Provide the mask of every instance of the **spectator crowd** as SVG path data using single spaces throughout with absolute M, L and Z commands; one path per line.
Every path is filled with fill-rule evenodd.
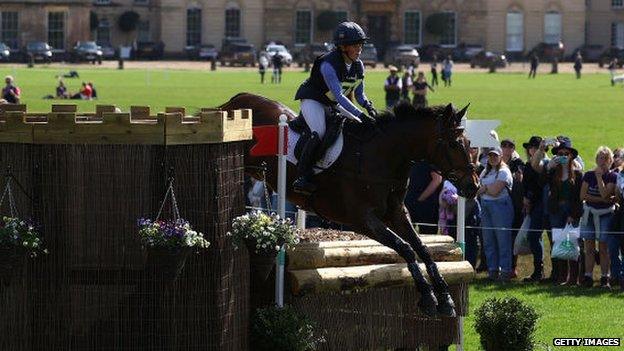
M 471 148 L 472 161 L 477 165 L 481 183 L 476 199 L 468 201 L 466 208 L 466 259 L 479 271 L 486 271 L 490 280 L 504 283 L 519 277 L 516 268 L 519 246 L 525 246 L 533 261 L 533 273 L 521 280 L 525 282 L 549 282 L 566 285 L 594 286 L 593 272 L 595 264 L 600 267 L 600 278 L 596 285 L 608 289 L 619 287 L 624 292 L 624 207 L 624 149 L 600 146 L 595 153 L 595 168 L 588 168 L 568 137 L 545 138 L 533 136 L 522 145 L 524 160 L 516 150 L 516 143 L 509 139 L 502 140 L 499 148 Z M 426 163 L 420 161 L 414 165 L 406 198 L 406 205 L 414 223 L 418 223 L 420 233 L 438 233 L 455 235 L 457 190 Z M 558 240 L 570 246 L 569 251 L 578 254 L 570 256 L 550 254 L 551 271 L 546 274 L 544 267 L 544 240 L 548 240 L 551 248 L 559 246 L 554 235 L 562 232 L 565 238 Z

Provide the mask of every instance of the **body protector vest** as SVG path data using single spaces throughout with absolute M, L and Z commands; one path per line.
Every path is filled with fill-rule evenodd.
M 310 77 L 300 85 L 294 100 L 309 99 L 313 99 L 325 105 L 331 106 L 336 104 L 336 98 L 325 83 L 320 67 L 323 62 L 328 62 L 334 69 L 341 84 L 343 95 L 348 96 L 353 93 L 358 86 L 362 83 L 364 76 L 364 70 L 362 60 L 355 60 L 348 71 L 342 55 L 340 51 L 337 49 L 326 54 L 317 57 L 312 68 Z

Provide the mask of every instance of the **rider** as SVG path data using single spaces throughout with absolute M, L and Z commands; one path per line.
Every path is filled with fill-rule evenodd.
M 344 22 L 339 24 L 334 33 L 333 40 L 336 47 L 330 52 L 319 56 L 314 62 L 310 77 L 299 87 L 294 100 L 301 100 L 301 112 L 312 133 L 301 154 L 298 165 L 298 176 L 293 185 L 295 192 L 307 194 L 313 193 L 316 187 L 311 181 L 314 172 L 313 168 L 321 141 L 325 133 L 325 116 L 330 113 L 330 108 L 334 107 L 344 116 L 359 123 L 373 123 L 377 113 L 371 102 L 364 94 L 364 65 L 359 58 L 363 45 L 368 39 L 362 28 L 354 22 Z M 367 114 L 358 109 L 347 96 L 355 92 L 355 97 L 358 103 L 367 110 Z

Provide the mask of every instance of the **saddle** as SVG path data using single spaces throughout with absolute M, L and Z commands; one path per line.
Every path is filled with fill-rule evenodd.
M 325 134 L 317 151 L 315 158 L 315 160 L 319 160 L 336 141 L 343 130 L 345 119 L 336 109 L 330 108 L 330 112 L 325 114 L 326 130 Z M 304 118 L 301 112 L 296 118 L 288 122 L 289 128 L 300 135 L 300 137 L 296 144 L 294 151 L 295 158 L 299 159 L 305 145 L 311 136 L 311 131 Z

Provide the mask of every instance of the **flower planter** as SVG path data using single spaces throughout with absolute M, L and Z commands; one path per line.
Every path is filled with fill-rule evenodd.
M 26 253 L 22 250 L 15 248 L 0 248 L 0 283 L 5 286 L 10 284 L 12 280 L 21 278 L 23 273 L 26 262 Z
M 274 267 L 277 253 L 274 251 L 266 251 L 256 252 L 254 243 L 246 242 L 249 254 L 250 274 L 252 280 L 256 282 L 262 282 L 266 281 Z
M 147 249 L 146 269 L 152 278 L 156 281 L 170 284 L 175 282 L 181 274 L 187 258 L 191 251 L 191 248 L 177 248 L 173 249 L 169 248 L 154 247 Z

